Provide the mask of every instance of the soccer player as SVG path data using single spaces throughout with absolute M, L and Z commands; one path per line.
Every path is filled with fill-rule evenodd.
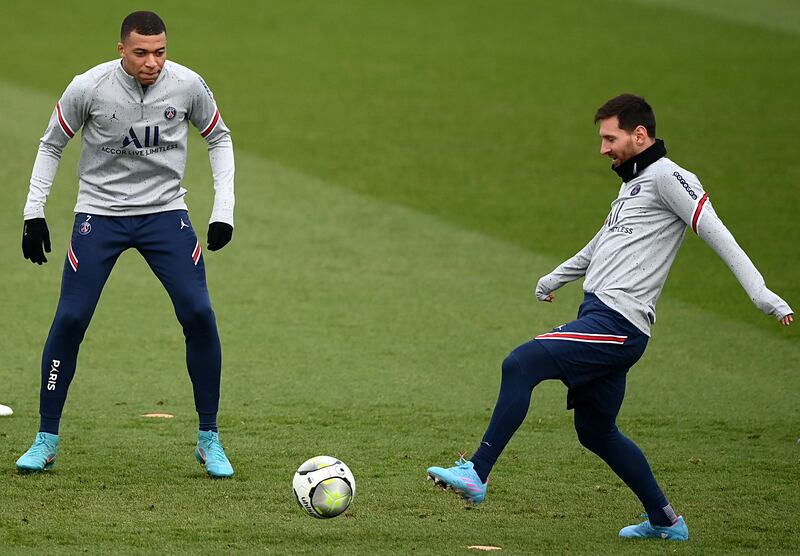
M 212 478 L 231 477 L 234 472 L 220 442 L 217 426 L 221 368 L 221 346 L 207 287 L 201 246 L 187 212 L 183 183 L 190 121 L 207 142 L 215 192 L 207 239 L 208 250 L 217 251 L 232 239 L 234 199 L 234 157 L 230 133 L 219 114 L 213 95 L 202 78 L 190 69 L 166 60 L 167 40 L 165 24 L 154 12 L 133 12 L 123 20 L 118 46 L 119 59 L 103 63 L 74 78 L 56 104 L 35 160 L 25 209 L 22 248 L 24 257 L 39 265 L 47 261 L 45 254 L 51 248 L 44 208 L 63 150 L 69 140 L 83 127 L 78 192 L 74 224 L 63 271 L 61 296 L 43 352 L 39 431 L 31 448 L 15 462 L 19 472 L 40 472 L 53 466 L 59 445 L 59 425 L 68 389 L 75 373 L 78 351 L 105 283 L 119 255 L 130 247 L 139 251 L 170 296 L 186 339 L 186 359 L 199 419 L 198 443 L 194 455 Z
M 517 347 L 503 362 L 500 393 L 488 428 L 478 448 L 469 461 L 462 459 L 452 468 L 430 467 L 427 475 L 442 487 L 451 488 L 470 503 L 481 503 L 486 496 L 489 474 L 497 459 L 526 416 L 534 387 L 545 379 L 560 379 L 568 388 L 567 407 L 574 410 L 574 424 L 580 443 L 605 461 L 641 501 L 648 516 L 644 522 L 622 528 L 619 536 L 688 540 L 688 529 L 682 517 L 677 516 L 655 479 L 646 458 L 634 442 L 620 432 L 615 421 L 623 401 L 627 372 L 643 354 L 655 319 L 655 305 L 688 227 L 698 235 L 724 260 L 756 306 L 785 326 L 793 322 L 793 312 L 786 302 L 764 286 L 764 279 L 716 214 L 697 177 L 667 158 L 664 142 L 656 138 L 656 120 L 652 108 L 643 98 L 625 93 L 606 102 L 595 114 L 595 123 L 600 122 L 601 154 L 612 159 L 612 169 L 622 180 L 622 185 L 600 230 L 582 250 L 539 280 L 534 293 L 539 301 L 553 302 L 555 290 L 585 275 L 585 297 L 576 319 Z

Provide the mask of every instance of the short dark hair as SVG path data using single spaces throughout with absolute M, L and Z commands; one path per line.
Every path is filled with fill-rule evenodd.
M 135 31 L 142 35 L 158 35 L 162 33 L 166 33 L 166 27 L 163 21 L 158 15 L 153 12 L 147 11 L 137 11 L 126 16 L 122 23 L 120 37 L 122 41 L 132 32 Z
M 656 134 L 656 120 L 654 112 L 652 108 L 643 97 L 628 93 L 624 93 L 609 100 L 598 109 L 595 115 L 594 123 L 614 116 L 618 117 L 620 128 L 630 133 L 640 125 L 644 127 L 651 138 L 655 138 Z

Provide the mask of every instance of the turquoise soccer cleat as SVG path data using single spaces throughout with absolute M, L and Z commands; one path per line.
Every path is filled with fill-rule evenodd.
M 18 472 L 23 473 L 31 473 L 40 472 L 51 469 L 55 463 L 59 442 L 59 436 L 44 432 L 39 432 L 36 437 L 31 447 L 17 460 L 16 465 Z
M 447 468 L 435 467 L 430 467 L 427 471 L 429 479 L 434 481 L 435 484 L 445 489 L 451 489 L 467 501 L 476 505 L 481 503 L 485 498 L 489 481 L 483 484 L 474 469 L 474 465 L 471 461 L 467 461 L 462 457 L 454 467 Z
M 211 431 L 198 431 L 198 443 L 194 453 L 197 461 L 204 466 L 209 476 L 213 478 L 228 478 L 234 476 L 234 471 L 228 459 L 225 454 L 223 447 L 219 440 L 219 433 Z
M 636 525 L 627 526 L 620 530 L 619 536 L 625 538 L 654 538 L 667 540 L 686 541 L 689 537 L 689 533 L 683 517 L 679 516 L 676 522 L 670 526 L 659 526 L 651 525 L 648 520 Z

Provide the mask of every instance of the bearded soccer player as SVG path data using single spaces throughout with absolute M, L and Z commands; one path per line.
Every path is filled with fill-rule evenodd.
M 534 387 L 545 379 L 559 379 L 568 386 L 567 407 L 574 410 L 574 424 L 580 443 L 605 461 L 641 501 L 648 516 L 646 521 L 620 529 L 619 536 L 687 540 L 689 532 L 683 517 L 676 514 L 654 477 L 646 458 L 634 442 L 620 432 L 615 421 L 624 397 L 627 372 L 643 354 L 655 319 L 655 305 L 688 227 L 699 236 L 723 259 L 757 307 L 786 326 L 793 322 L 793 312 L 786 302 L 766 287 L 764 279 L 716 214 L 697 177 L 668 158 L 664 142 L 655 138 L 656 122 L 652 108 L 643 98 L 626 93 L 608 101 L 596 113 L 601 141 L 600 154 L 612 158 L 612 169 L 622 180 L 622 186 L 601 229 L 581 251 L 539 280 L 534 293 L 539 301 L 553 302 L 553 291 L 583 276 L 585 296 L 576 320 L 540 335 L 515 349 L 503 362 L 500 393 L 488 428 L 479 447 L 468 462 L 463 459 L 450 468 L 430 467 L 427 474 L 439 485 L 453 490 L 472 504 L 482 503 L 486 495 L 489 474 L 497 459 L 526 416 Z
M 186 339 L 186 358 L 199 419 L 198 443 L 194 455 L 212 478 L 232 477 L 234 471 L 219 440 L 217 425 L 221 369 L 221 345 L 208 292 L 201 246 L 188 215 L 183 184 L 190 121 L 207 142 L 215 192 L 207 239 L 208 250 L 217 251 L 232 239 L 234 199 L 234 157 L 230 134 L 221 117 L 210 89 L 196 72 L 166 59 L 167 39 L 165 24 L 154 12 L 135 12 L 124 18 L 118 50 L 120 59 L 103 63 L 74 78 L 56 105 L 36 157 L 24 212 L 23 255 L 37 265 L 48 261 L 44 253 L 51 250 L 44 208 L 63 150 L 69 140 L 82 128 L 79 186 L 73 229 L 63 270 L 61 294 L 52 326 L 44 347 L 40 401 L 40 428 L 33 445 L 15 464 L 20 472 L 37 472 L 53 467 L 59 444 L 59 425 L 70 382 L 75 374 L 78 351 L 104 285 L 119 255 L 131 247 L 139 252 L 167 290 Z

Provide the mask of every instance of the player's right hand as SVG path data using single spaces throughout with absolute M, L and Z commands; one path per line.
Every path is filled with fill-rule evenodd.
M 535 294 L 536 298 L 540 301 L 549 302 L 553 302 L 554 296 L 549 292 L 553 291 L 547 287 L 546 282 L 546 276 L 541 278 L 538 282 L 535 290 Z
M 51 253 L 51 245 L 49 231 L 45 218 L 35 218 L 24 221 L 22 241 L 22 249 L 24 258 L 31 260 L 32 263 L 40 264 L 48 262 L 44 252 Z

